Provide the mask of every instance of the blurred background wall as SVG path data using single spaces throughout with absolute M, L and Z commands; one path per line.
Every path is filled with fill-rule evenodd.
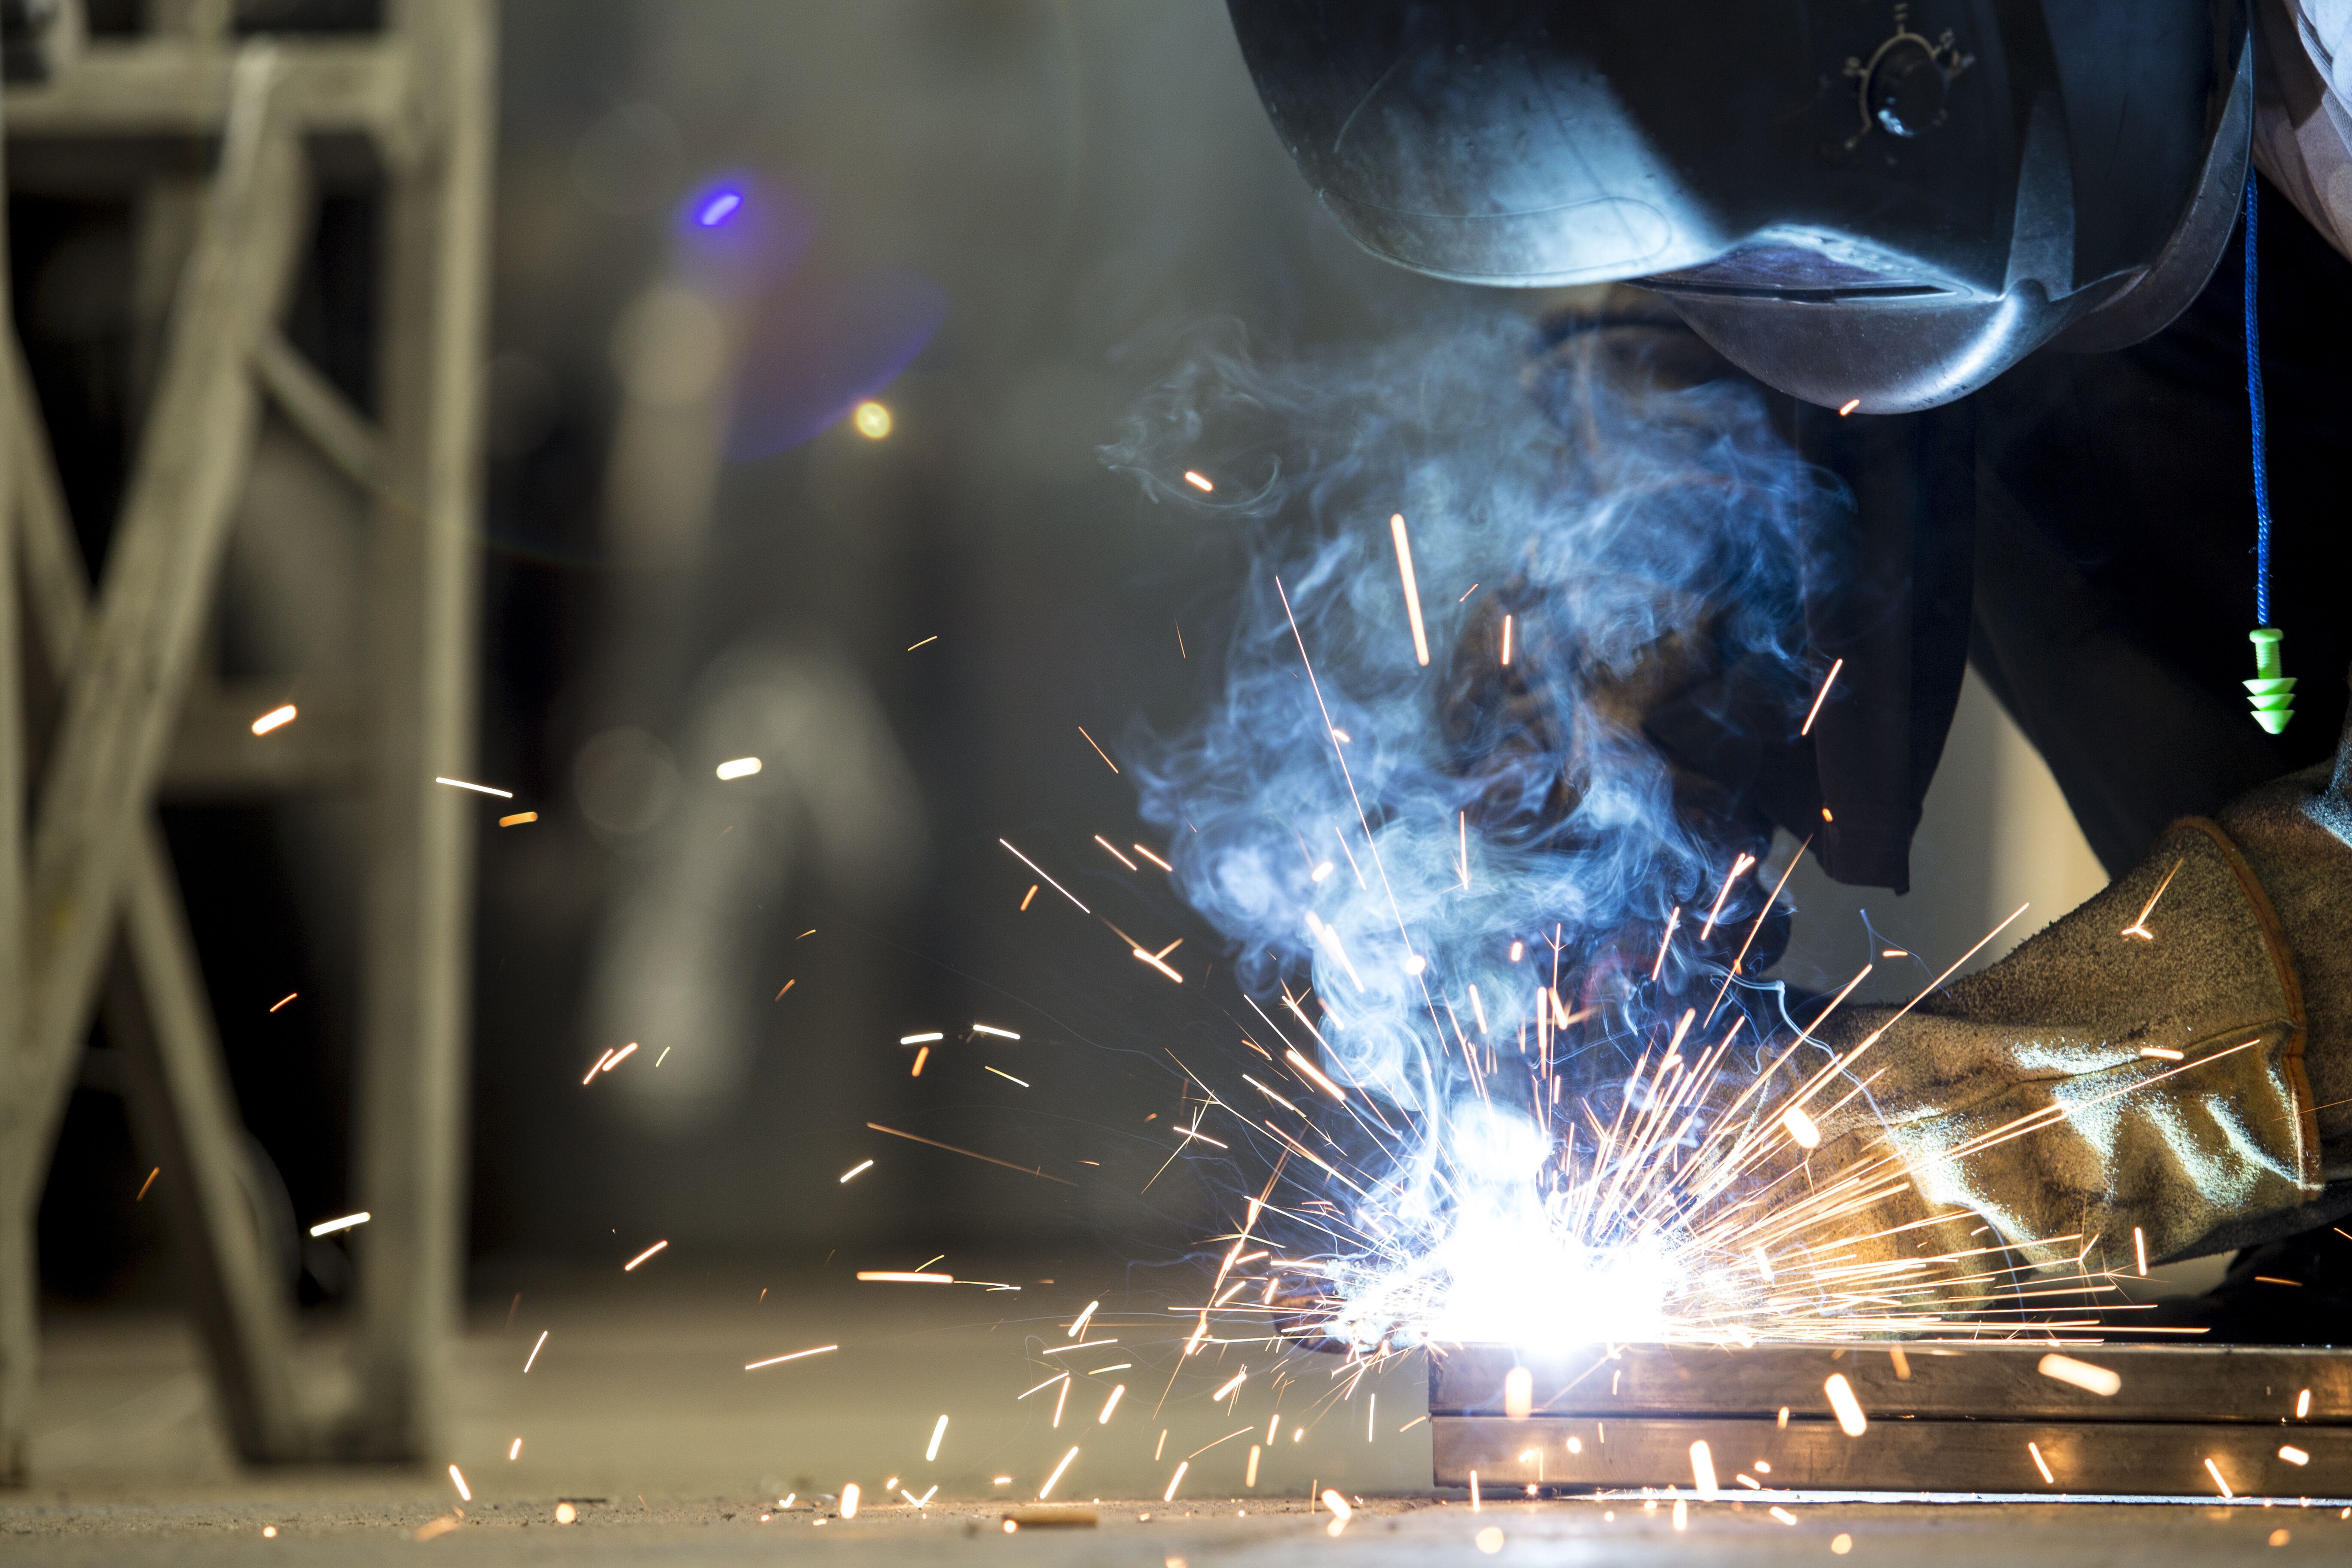
M 481 772 L 539 820 L 482 832 L 475 1051 L 473 1248 L 484 1279 L 531 1258 L 600 1265 L 667 1237 L 677 1262 L 897 1247 L 908 1252 L 1086 1247 L 1146 1265 L 1179 1255 L 1220 1221 L 1216 1167 L 1167 1159 L 1185 1056 L 1234 1048 L 1214 950 L 1154 879 L 1128 872 L 1092 841 L 1137 839 L 1130 789 L 1091 748 L 1181 723 L 1213 691 L 1241 542 L 1151 510 L 1095 458 L 1133 392 L 1195 324 L 1231 316 L 1267 352 L 1385 334 L 1451 292 L 1371 260 L 1325 220 L 1265 123 L 1216 0 L 507 0 L 504 11 Z M 299 869 L 301 846 L 339 831 L 332 816 L 181 808 L 171 818 L 246 1115 L 304 1222 L 344 1208 L 350 934 L 336 893 Z M 2022 936 L 2102 880 L 2038 761 L 1973 680 L 1922 834 L 1913 895 L 1857 895 L 1800 868 L 1796 979 L 1843 979 L 1883 935 L 1939 968 L 2023 900 Z M 154 1289 L 160 1256 L 131 1193 L 144 1173 L 102 1080 L 77 1096 L 44 1215 L 51 1288 L 87 1298 Z M 60 260 L 20 218 L 16 289 L 37 360 L 103 365 L 136 338 L 128 230 Z M 1203 983 L 1177 991 L 1062 905 L 997 843 L 1002 836 L 1152 946 L 1185 935 Z M 247 579 L 281 575 L 272 603 L 308 608 L 314 644 L 335 637 L 332 562 L 295 570 L 256 521 L 241 533 Z M 1101 1181 L 1073 1189 L 869 1131 L 872 1121 L 1024 1163 L 1095 1161 Z M 310 1300 L 341 1289 L 331 1247 L 310 1257 Z M 889 428 L 831 418 L 853 395 L 884 405 Z M 945 1033 L 919 1079 L 903 1035 Z M 635 1041 L 634 1058 L 583 1085 L 602 1054 Z M 760 773 L 722 783 L 717 763 L 759 755 Z M 84 459 L 120 458 L 94 422 Z M 961 1038 L 976 1021 L 1021 1036 Z

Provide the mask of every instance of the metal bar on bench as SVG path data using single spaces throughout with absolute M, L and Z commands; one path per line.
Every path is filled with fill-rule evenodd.
M 1429 1393 L 1436 1484 L 1465 1487 L 1475 1470 L 1484 1489 L 1580 1490 L 1694 1486 L 1693 1442 L 1705 1441 L 1727 1492 L 1744 1471 L 1763 1487 L 1800 1489 L 2173 1496 L 2267 1495 L 2352 1495 L 2352 1352 L 2304 1348 L 2059 1343 L 2053 1342 L 1729 1347 L 1640 1345 L 1522 1356 L 1507 1347 L 1468 1346 L 1433 1357 Z M 2053 1352 L 2116 1373 L 2121 1384 L 2106 1396 L 2042 1373 L 2042 1359 Z M 1853 1437 L 1837 1426 L 1825 1388 L 1832 1374 L 1845 1377 L 1869 1423 Z M 1524 1417 L 1506 1414 L 1506 1379 L 1518 1365 L 1530 1373 L 1530 1405 Z

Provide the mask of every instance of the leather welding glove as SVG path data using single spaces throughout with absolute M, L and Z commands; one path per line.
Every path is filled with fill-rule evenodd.
M 1810 1071 L 1816 1082 L 1789 1140 L 1818 1131 L 1818 1148 L 1788 1150 L 1762 1203 L 1766 1252 L 1801 1250 L 1832 1289 L 1888 1300 L 1991 1295 L 2012 1285 L 2006 1269 L 2131 1273 L 2149 1264 L 2233 1249 L 2318 1226 L 2352 1208 L 2352 726 L 2336 762 L 2273 783 L 2206 819 L 2177 822 L 2137 867 L 1999 963 L 1909 1007 L 1848 1007 L 1820 1026 Z M 1801 1047 L 1769 1102 L 1777 1116 L 1810 1068 Z

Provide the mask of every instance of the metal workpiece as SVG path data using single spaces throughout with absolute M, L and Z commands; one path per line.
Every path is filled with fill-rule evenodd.
M 1677 1495 L 1772 1490 L 2218 1498 L 2231 1496 L 2333 1497 L 2352 1493 L 2352 1351 L 2208 1346 L 2112 1346 L 2016 1342 L 1993 1344 L 1710 1347 L 1595 1346 L 1525 1357 L 1504 1346 L 1465 1346 L 1432 1358 L 1429 1392 L 1434 1484 L 1489 1494 L 1674 1488 Z M 1862 1416 L 1853 1434 L 1832 1404 L 1829 1383 L 1842 1376 Z M 1524 1370 L 1525 1414 L 1515 1414 L 1513 1371 Z M 1706 1444 L 1704 1471 L 1693 1448 Z

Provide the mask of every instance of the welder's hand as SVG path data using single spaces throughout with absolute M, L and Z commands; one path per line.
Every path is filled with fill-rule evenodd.
M 2342 1131 L 2352 1072 L 2352 811 L 2346 807 L 2352 747 L 2335 764 L 2280 781 L 2231 805 L 2218 820 L 2178 823 L 2138 867 L 2000 963 L 1907 1009 L 1857 1007 L 1831 1016 L 1815 1036 L 1838 1064 L 1801 1104 L 1819 1147 L 1788 1151 L 1765 1206 L 1791 1216 L 1790 1241 L 1843 1248 L 1859 1268 L 1921 1263 L 1990 1293 L 2011 1265 L 2126 1273 L 2164 1259 L 2226 1250 L 2325 1224 L 2323 1134 Z

